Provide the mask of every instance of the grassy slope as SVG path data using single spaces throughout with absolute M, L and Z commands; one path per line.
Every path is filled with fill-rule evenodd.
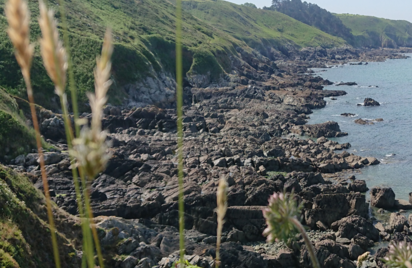
M 121 86 L 139 81 L 144 77 L 153 76 L 160 71 L 175 74 L 174 54 L 175 22 L 175 8 L 173 4 L 164 0 L 65 0 L 67 8 L 76 81 L 81 100 L 85 101 L 85 92 L 93 89 L 93 70 L 96 56 L 101 48 L 101 39 L 107 26 L 113 28 L 116 44 L 113 60 L 113 78 L 116 82 L 111 90 L 112 102 L 117 103 L 125 96 Z M 257 45 L 278 44 L 285 41 L 300 46 L 332 46 L 344 44 L 342 40 L 307 26 L 279 13 L 254 9 L 221 1 L 213 2 L 198 3 L 201 9 L 191 12 L 203 20 L 199 20 L 187 12 L 183 14 L 184 21 L 183 26 L 184 64 L 185 72 L 198 73 L 213 71 L 218 74 L 230 68 L 230 57 L 237 54 L 235 47 L 240 46 L 247 50 Z M 16 95 L 24 96 L 24 85 L 12 52 L 12 48 L 4 30 L 0 34 L 0 86 Z M 38 48 L 33 66 L 33 82 L 37 102 L 47 108 L 58 108 L 57 104 L 53 106 L 53 87 L 44 70 Z M 40 32 L 37 22 L 38 13 L 38 0 L 29 1 L 32 15 L 32 38 L 35 43 L 38 39 Z M 0 29 L 6 28 L 6 21 L 3 13 L 0 13 Z M 49 3 L 53 9 L 59 10 L 55 0 Z M 0 0 L 0 9 L 4 8 L 5 0 Z M 217 15 L 209 18 L 206 12 Z M 232 16 L 233 20 L 229 20 L 227 16 Z
M 261 46 L 269 45 L 279 46 L 288 43 L 302 47 L 317 46 L 330 47 L 339 46 L 345 44 L 344 40 L 325 33 L 315 28 L 302 23 L 284 14 L 275 11 L 258 9 L 247 6 L 234 4 L 224 1 L 219 0 L 215 1 L 209 0 L 184 0 L 184 9 L 200 19 L 211 24 L 216 28 L 221 30 L 234 37 L 245 42 L 250 46 L 254 48 Z
M 115 82 L 111 90 L 112 96 L 124 96 L 121 89 L 123 85 L 140 81 L 142 77 L 152 76 L 161 71 L 171 74 L 175 74 L 174 54 L 175 22 L 175 7 L 167 1 L 161 0 L 119 0 L 115 1 L 103 0 L 96 1 L 76 0 L 66 1 L 72 48 L 72 53 L 75 70 L 76 83 L 79 90 L 81 100 L 85 100 L 85 92 L 94 88 L 93 71 L 95 63 L 95 58 L 100 52 L 102 38 L 106 27 L 112 27 L 116 43 L 113 58 L 113 78 Z M 194 56 L 198 51 L 216 54 L 222 51 L 235 53 L 232 44 L 239 41 L 233 38 L 196 19 L 189 14 L 184 13 L 184 26 L 183 44 L 186 51 L 184 66 L 186 72 L 191 68 Z M 12 48 L 4 30 L 0 34 L 0 69 L 6 68 L 6 72 L 0 73 L 0 85 L 8 91 L 14 94 L 24 96 L 24 86 L 12 53 Z M 48 108 L 58 108 L 50 106 L 50 100 L 53 96 L 53 86 L 50 82 L 43 68 L 38 47 L 33 66 L 33 83 L 36 94 L 36 102 Z M 36 20 L 38 13 L 38 1 L 30 1 L 32 20 L 33 41 L 38 40 L 40 33 Z M 3 13 L 0 13 L 0 29 L 6 29 L 6 22 Z M 51 1 L 50 6 L 57 11 L 56 1 Z M 0 9 L 3 9 L 5 0 L 0 0 Z M 111 101 L 119 102 L 112 97 Z
M 14 98 L 10 97 L 5 91 L 0 88 L 0 156 L 0 160 L 9 160 L 21 154 L 24 154 L 29 152 L 36 147 L 34 133 L 25 123 L 23 117 L 19 113 L 18 106 Z
M 356 42 L 358 46 L 388 47 L 408 46 L 412 46 L 412 23 L 400 20 L 391 20 L 369 16 L 342 14 L 337 14 L 344 24 L 346 26 L 352 30 L 352 33 L 355 37 Z
M 50 232 L 47 220 L 45 208 L 44 197 L 32 184 L 28 178 L 18 174 L 0 165 L 0 267 L 9 268 L 21 267 L 22 268 L 48 268 L 54 267 L 53 254 L 51 243 Z M 58 232 L 59 249 L 62 263 L 62 267 L 79 267 L 74 258 L 76 254 L 68 238 L 62 233 Z M 57 224 L 60 230 L 68 233 L 80 228 L 72 226 L 78 225 L 74 219 L 59 209 L 56 209 L 55 214 Z

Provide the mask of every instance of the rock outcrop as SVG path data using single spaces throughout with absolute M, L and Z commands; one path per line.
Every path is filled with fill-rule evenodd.
M 394 208 L 395 204 L 395 194 L 391 188 L 385 187 L 381 188 L 377 187 L 379 188 L 372 188 L 370 193 L 371 197 L 371 205 L 378 208 L 390 209 Z
M 371 98 L 365 98 L 363 106 L 380 106 L 380 103 Z

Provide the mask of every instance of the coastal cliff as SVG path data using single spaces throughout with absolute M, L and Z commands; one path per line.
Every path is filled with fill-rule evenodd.
M 403 58 L 408 49 L 380 49 L 354 48 L 346 41 L 272 10 L 260 10 L 250 6 L 240 6 L 221 1 L 193 1 L 184 1 L 184 117 L 184 189 L 186 256 L 189 262 L 203 268 L 213 267 L 216 241 L 216 193 L 218 180 L 223 177 L 228 181 L 228 212 L 223 230 L 222 267 L 310 267 L 308 253 L 300 236 L 290 244 L 266 244 L 262 235 L 265 223 L 261 210 L 273 192 L 294 192 L 303 203 L 302 222 L 311 230 L 309 234 L 323 267 L 354 267 L 358 257 L 381 239 L 401 241 L 408 236 L 410 223 L 400 215 L 391 215 L 387 226 L 373 224 L 365 194 L 369 190 L 365 181 L 346 177 L 347 172 L 380 163 L 375 157 L 361 157 L 346 151 L 352 145 L 336 143 L 331 138 L 347 135 L 336 122 L 306 125 L 312 110 L 326 107 L 325 97 L 339 97 L 347 93 L 340 90 L 323 90 L 333 82 L 311 74 L 313 66 L 325 68 L 350 62 L 380 61 Z M 91 1 L 71 0 L 69 21 L 76 80 L 84 112 L 81 117 L 88 119 L 90 114 L 85 103 L 85 93 L 93 88 L 92 72 L 95 56 L 101 45 L 98 40 L 106 24 L 112 24 L 116 43 L 113 58 L 113 86 L 110 90 L 110 105 L 104 108 L 103 128 L 108 131 L 111 156 L 107 169 L 92 182 L 90 192 L 91 204 L 107 267 L 171 268 L 178 259 L 178 221 L 177 146 L 174 65 L 174 7 L 172 2 L 153 0 Z M 18 68 L 14 61 L 10 43 L 2 32 L 0 51 L 1 68 L 8 67 L 0 75 L 0 122 L 3 126 L 0 131 L 0 190 L 4 195 L 0 195 L 0 235 L 5 242 L 0 244 L 0 264 L 7 267 L 49 267 L 53 265 L 44 208 L 43 187 L 27 103 L 24 98 Z M 33 70 L 40 125 L 46 151 L 45 162 L 57 225 L 63 267 L 78 267 L 82 255 L 78 210 L 62 117 L 37 53 Z M 408 204 L 395 199 L 392 189 L 372 189 L 372 206 L 388 209 L 408 208 Z M 385 248 L 371 261 L 376 266 L 385 252 Z M 29 3 L 34 15 L 37 11 L 34 1 Z M 5 19 L 0 15 L 0 26 L 5 27 Z M 8 234 L 15 229 L 14 236 Z

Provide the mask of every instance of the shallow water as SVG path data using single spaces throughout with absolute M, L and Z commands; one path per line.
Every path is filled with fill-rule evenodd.
M 397 198 L 408 200 L 408 193 L 412 191 L 412 58 L 402 60 L 389 60 L 384 62 L 358 66 L 347 65 L 329 69 L 314 69 L 316 74 L 333 82 L 356 82 L 359 86 L 328 86 L 324 89 L 345 90 L 348 94 L 337 98 L 337 100 L 331 100 L 327 97 L 327 107 L 315 111 L 310 116 L 309 124 L 320 123 L 328 121 L 335 121 L 339 123 L 341 131 L 348 132 L 349 136 L 333 139 L 341 143 L 349 142 L 353 146 L 347 151 L 363 156 L 373 156 L 382 161 L 380 165 L 365 168 L 361 169 L 361 173 L 356 175 L 357 178 L 366 180 L 368 187 L 379 186 L 390 186 L 395 192 Z M 377 122 L 373 125 L 360 125 L 353 122 L 358 118 L 369 119 L 383 118 L 384 122 Z M 370 107 L 356 106 L 368 97 L 372 98 L 381 103 L 380 107 Z M 343 113 L 354 113 L 356 117 L 344 117 L 339 115 Z

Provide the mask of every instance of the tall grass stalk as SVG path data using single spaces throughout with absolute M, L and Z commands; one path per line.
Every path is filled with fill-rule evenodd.
M 179 193 L 178 201 L 179 205 L 179 223 L 180 257 L 180 263 L 183 268 L 184 266 L 184 254 L 185 250 L 184 231 L 184 197 L 183 186 L 184 182 L 183 163 L 183 99 L 183 78 L 182 55 L 182 4 L 181 0 L 177 0 L 176 3 L 176 80 L 177 84 L 176 89 L 177 113 L 177 130 L 178 152 L 178 171 Z
M 294 217 L 293 217 L 289 219 L 293 224 L 299 231 L 301 233 L 308 251 L 309 255 L 311 259 L 312 264 L 314 268 L 320 268 L 320 265 L 318 260 L 316 256 L 315 250 L 304 228 L 300 222 L 301 221 L 298 220 Z
M 64 1 L 58 0 L 59 7 L 63 29 L 63 40 L 66 51 L 68 58 L 69 87 L 71 94 L 71 98 L 74 120 L 74 122 L 78 122 L 78 118 L 79 114 L 77 96 L 77 90 L 74 77 L 73 64 L 71 56 L 71 49 L 69 38 L 68 26 Z M 93 219 L 93 215 L 92 210 L 90 206 L 90 195 L 87 189 L 84 194 L 85 200 L 85 205 L 87 213 L 87 216 L 90 220 L 94 242 L 96 247 L 100 268 L 104 268 L 104 263 L 97 231 Z M 80 137 L 80 124 L 75 123 L 75 137 Z M 82 175 L 81 175 L 83 187 L 88 189 L 86 181 Z
M 48 73 L 56 88 L 55 92 L 59 96 L 63 115 L 66 134 L 69 150 L 72 149 L 72 142 L 74 136 L 67 107 L 67 101 L 65 92 L 66 76 L 68 65 L 68 60 L 66 52 L 59 38 L 57 27 L 57 23 L 54 18 L 54 12 L 47 9 L 43 1 L 40 1 L 40 15 L 39 24 L 42 32 L 41 49 L 44 65 Z M 88 195 L 81 195 L 78 180 L 77 171 L 74 167 L 72 170 L 73 177 L 75 184 L 76 196 L 81 217 L 84 244 L 83 249 L 86 257 L 87 263 L 89 267 L 94 267 L 94 255 L 92 235 L 90 229 L 90 222 L 86 214 L 84 214 L 83 203 L 83 198 L 86 199 Z M 84 179 L 82 177 L 83 189 L 86 189 L 86 184 Z
M 216 211 L 217 215 L 217 221 L 218 225 L 217 230 L 216 256 L 216 260 L 215 267 L 219 268 L 220 264 L 220 249 L 221 239 L 224 222 L 224 218 L 226 214 L 228 205 L 227 202 L 227 196 L 228 184 L 225 178 L 221 178 L 223 179 L 220 179 L 218 188 L 217 193 L 217 207 Z
M 301 214 L 302 204 L 297 204 L 295 195 L 293 192 L 289 194 L 285 193 L 274 193 L 269 199 L 269 204 L 267 208 L 263 209 L 263 215 L 266 220 L 267 227 L 262 234 L 267 237 L 267 241 L 270 242 L 281 240 L 285 242 L 292 237 L 298 232 L 300 232 L 304 239 L 312 264 L 314 268 L 320 268 L 319 262 L 316 256 L 314 248 L 304 228 L 297 218 Z
M 68 26 L 65 8 L 65 4 L 63 0 L 58 0 L 59 8 L 60 13 L 62 22 L 63 30 L 63 38 L 64 46 L 66 49 L 68 60 L 69 87 L 71 93 L 71 97 L 73 113 L 75 123 L 78 119 L 79 112 L 78 110 L 77 93 L 77 89 L 75 83 L 73 68 L 73 64 L 71 56 L 71 52 L 69 38 Z M 80 133 L 80 128 L 78 124 L 75 124 L 75 134 L 77 138 Z
M 50 227 L 52 241 L 53 253 L 56 267 L 61 268 L 56 234 L 56 230 L 52 210 L 51 200 L 45 167 L 43 150 L 38 121 L 35 106 L 30 73 L 34 49 L 34 46 L 30 42 L 30 31 L 29 27 L 30 21 L 30 16 L 27 3 L 25 0 L 11 0 L 7 3 L 5 11 L 9 25 L 8 34 L 15 48 L 15 53 L 17 61 L 21 69 L 26 86 L 35 133 L 36 143 L 38 151 L 42 179 L 46 203 L 48 219 Z
M 113 52 L 112 35 L 111 31 L 107 29 L 105 36 L 101 56 L 96 59 L 96 68 L 94 73 L 95 77 L 95 94 L 88 94 L 92 111 L 92 120 L 90 129 L 86 126 L 81 130 L 80 135 L 73 142 L 73 148 L 70 152 L 76 159 L 76 165 L 81 171 L 81 176 L 84 186 L 84 195 L 86 212 L 92 226 L 92 232 L 95 239 L 95 243 L 101 268 L 103 268 L 103 260 L 96 230 L 92 220 L 93 216 L 90 204 L 90 195 L 89 193 L 90 183 L 100 172 L 104 170 L 111 155 L 107 153 L 108 145 L 106 142 L 106 132 L 102 131 L 102 125 L 101 121 L 103 116 L 103 108 L 107 100 L 106 94 L 111 84 L 110 76 L 111 68 L 111 57 Z M 88 180 L 84 180 L 86 176 Z

